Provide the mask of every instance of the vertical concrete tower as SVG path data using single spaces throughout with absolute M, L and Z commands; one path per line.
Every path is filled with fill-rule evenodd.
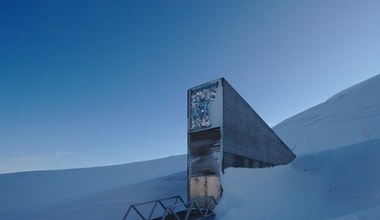
M 222 195 L 221 177 L 224 170 L 229 167 L 244 167 L 257 168 L 287 164 L 294 160 L 295 155 L 249 105 L 224 78 L 222 78 L 194 87 L 188 90 L 188 111 L 187 115 L 188 125 L 188 200 L 203 198 L 212 196 L 218 201 Z M 208 205 L 200 203 L 199 207 Z

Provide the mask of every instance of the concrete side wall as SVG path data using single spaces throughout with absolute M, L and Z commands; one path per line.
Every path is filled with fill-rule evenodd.
M 245 164 L 238 161 L 240 157 L 262 162 L 268 165 L 278 165 L 290 163 L 295 157 L 293 153 L 261 118 L 249 105 L 235 90 L 227 81 L 223 79 L 223 138 L 223 152 L 234 155 L 237 155 L 237 157 L 226 156 L 223 160 L 223 169 L 229 167 L 242 167 L 238 164 Z
M 228 167 L 236 167 L 255 168 L 260 168 L 276 166 L 273 164 L 269 163 L 252 159 L 248 158 L 249 157 L 240 156 L 233 154 L 225 152 L 224 151 L 223 156 L 224 166 L 228 166 L 222 168 L 224 169 Z

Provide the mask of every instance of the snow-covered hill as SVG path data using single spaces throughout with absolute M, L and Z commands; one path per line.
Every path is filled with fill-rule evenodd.
M 357 143 L 371 139 L 380 138 L 380 74 L 367 80 L 340 92 L 323 103 L 309 109 L 286 120 L 274 127 L 275 131 L 284 141 L 298 155 L 334 148 Z
M 186 155 L 181 155 L 156 160 L 133 163 L 122 165 L 82 169 L 78 169 L 54 171 L 47 171 L 25 172 L 10 174 L 4 174 L 0 175 L 0 220 L 26 219 L 33 219 L 37 220 L 46 219 L 78 219 L 113 219 L 105 216 L 112 216 L 116 219 L 120 219 L 124 214 L 129 205 L 137 202 L 159 198 L 169 195 L 178 194 L 185 194 L 184 188 L 186 176 L 184 172 L 186 169 Z
M 254 169 L 228 168 L 223 179 L 224 195 L 216 210 L 217 219 L 333 219 L 337 220 L 350 219 L 380 219 L 380 171 L 376 168 L 380 166 L 380 76 L 379 75 L 339 93 L 323 103 L 301 113 L 277 125 L 274 129 L 298 156 L 292 164 L 272 168 Z M 0 220 L 23 220 L 60 219 L 83 220 L 121 219 L 130 204 L 179 194 L 186 197 L 186 156 L 182 155 L 150 161 L 114 166 L 72 170 L 28 172 L 0 175 Z

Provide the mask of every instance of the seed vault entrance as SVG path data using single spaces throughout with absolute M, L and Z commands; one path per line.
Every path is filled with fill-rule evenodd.
M 286 164 L 291 162 L 295 157 L 293 153 L 249 105 L 232 87 L 225 79 L 221 78 L 193 88 L 188 90 L 188 112 L 187 116 L 188 122 L 188 200 L 192 200 L 212 196 L 217 200 L 221 199 L 222 193 L 221 179 L 224 169 L 231 167 L 247 167 L 256 168 Z M 207 207 L 206 203 L 199 203 L 199 207 Z
M 189 134 L 189 157 L 191 160 L 191 165 L 188 170 L 189 174 L 189 193 L 192 199 L 205 198 L 209 196 L 213 196 L 217 201 L 221 196 L 220 176 L 221 168 L 221 160 L 218 159 L 221 153 L 221 132 L 220 128 L 216 128 L 192 133 Z M 206 204 L 201 205 L 205 206 Z

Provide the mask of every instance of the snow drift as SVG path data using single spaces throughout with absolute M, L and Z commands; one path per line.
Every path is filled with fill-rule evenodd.
M 218 219 L 327 219 L 348 215 L 353 212 L 380 208 L 380 172 L 377 168 L 380 164 L 378 157 L 380 153 L 380 139 L 367 141 L 357 144 L 317 153 L 300 156 L 290 165 L 278 167 L 261 169 L 227 169 L 223 184 L 224 188 L 224 195 L 216 210 Z M 379 211 L 371 219 L 380 219 Z M 369 214 L 363 219 L 370 219 Z

